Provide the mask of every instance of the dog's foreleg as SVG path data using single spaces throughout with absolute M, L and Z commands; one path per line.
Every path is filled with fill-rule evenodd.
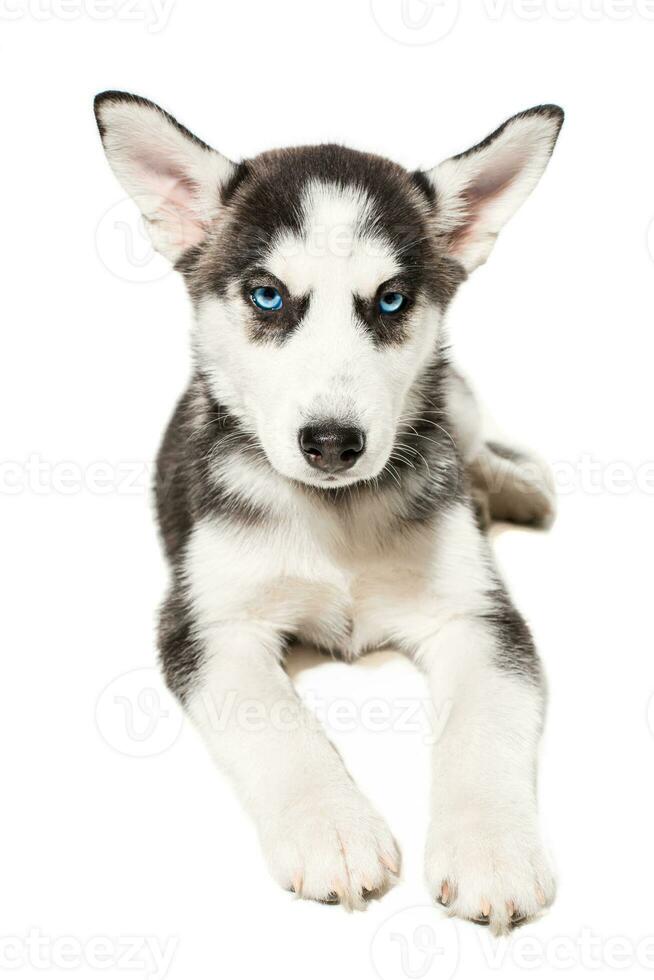
M 242 621 L 193 627 L 193 635 L 201 657 L 195 682 L 185 698 L 185 708 L 203 737 L 215 762 L 231 779 L 245 807 L 255 821 L 266 858 L 278 883 L 304 897 L 360 907 L 367 892 L 383 891 L 399 866 L 396 846 L 386 826 L 350 778 L 340 758 L 311 713 L 301 703 L 281 662 L 283 639 L 270 624 Z
M 542 716 L 542 695 L 537 683 L 497 666 L 495 640 L 482 623 L 462 620 L 445 627 L 421 659 L 441 718 L 448 717 L 434 750 L 432 774 L 432 813 L 426 853 L 426 870 L 432 893 L 455 914 L 465 918 L 488 920 L 496 932 L 503 932 L 517 919 L 533 916 L 552 900 L 554 883 L 538 834 L 536 795 L 536 755 Z
M 462 507 L 442 525 L 438 553 L 442 561 L 435 581 L 435 625 L 431 628 L 421 619 L 423 635 L 413 649 L 418 663 L 426 675 L 439 724 L 433 753 L 431 822 L 426 851 L 426 871 L 432 894 L 458 916 L 490 922 L 495 932 L 503 932 L 517 920 L 535 915 L 553 899 L 554 881 L 539 835 L 536 796 L 537 748 L 543 723 L 544 693 L 540 665 L 527 626 L 515 610 L 496 573 L 482 535 L 474 525 L 472 512 Z

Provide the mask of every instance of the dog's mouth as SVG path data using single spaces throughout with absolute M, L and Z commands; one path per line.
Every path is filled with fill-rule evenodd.
M 360 474 L 354 474 L 348 475 L 332 473 L 318 474 L 307 473 L 294 478 L 294 482 L 317 489 L 333 490 L 348 487 L 365 481 L 367 477 Z
M 383 472 L 386 467 L 388 460 L 385 458 L 372 467 L 370 465 L 371 460 L 365 460 L 368 465 L 354 466 L 344 471 L 318 471 L 308 466 L 293 478 L 295 482 L 320 490 L 331 491 L 352 487 L 373 481 Z

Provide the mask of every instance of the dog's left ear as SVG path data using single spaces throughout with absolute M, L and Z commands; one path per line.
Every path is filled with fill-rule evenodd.
M 550 158 L 564 118 L 564 112 L 554 104 L 536 107 L 514 116 L 483 141 L 466 152 L 451 158 L 424 174 L 435 191 L 435 203 L 438 234 L 448 254 L 459 262 L 468 272 L 485 262 L 502 227 L 521 205 L 539 181 Z
M 236 165 L 197 138 L 157 105 L 143 98 L 126 93 L 109 91 L 97 96 L 94 103 L 95 114 L 106 155 L 113 171 L 123 187 L 139 206 L 154 247 L 174 263 L 190 248 L 202 241 L 220 210 L 221 191 L 236 171 Z

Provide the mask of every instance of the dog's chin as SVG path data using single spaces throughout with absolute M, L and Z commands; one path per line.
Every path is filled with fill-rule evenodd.
M 365 481 L 370 477 L 353 473 L 338 474 L 322 473 L 317 473 L 314 475 L 310 473 L 294 477 L 294 481 L 311 487 L 328 491 L 341 488 L 352 486 Z
M 312 469 L 309 465 L 289 468 L 279 466 L 271 462 L 271 466 L 279 475 L 292 482 L 319 490 L 330 491 L 350 487 L 372 481 L 381 473 L 386 464 L 386 460 L 381 460 L 378 466 L 373 467 L 367 466 L 360 469 L 356 466 L 350 470 L 340 473 L 333 473 Z

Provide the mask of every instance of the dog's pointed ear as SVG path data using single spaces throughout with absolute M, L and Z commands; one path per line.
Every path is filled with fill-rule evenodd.
M 435 206 L 438 235 L 448 254 L 459 262 L 468 272 L 485 262 L 502 227 L 517 210 L 537 184 L 545 169 L 557 139 L 564 117 L 563 111 L 557 106 L 545 105 L 533 108 L 511 118 L 483 141 L 466 152 L 447 160 L 424 174 L 435 193 Z
M 94 101 L 95 114 L 106 155 L 113 171 L 123 188 L 135 201 L 141 210 L 154 247 L 174 263 L 189 249 L 203 240 L 220 209 L 221 191 L 236 171 L 236 165 L 195 137 L 166 112 L 150 101 L 127 93 L 109 91 L 99 94 Z

